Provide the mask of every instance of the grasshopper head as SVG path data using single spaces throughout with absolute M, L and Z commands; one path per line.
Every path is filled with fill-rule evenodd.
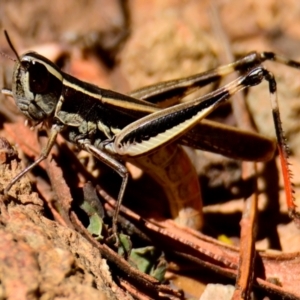
M 41 122 L 53 115 L 56 106 L 61 94 L 62 88 L 62 81 L 63 77 L 61 72 L 57 66 L 47 59 L 37 53 L 29 52 L 21 56 L 16 62 L 13 73 L 12 94 L 19 109 L 31 120 L 37 123 Z

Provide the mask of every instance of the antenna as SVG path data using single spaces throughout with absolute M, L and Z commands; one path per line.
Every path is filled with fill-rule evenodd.
M 20 58 L 10 39 L 8 34 L 6 30 L 4 30 L 4 34 L 7 41 L 11 49 L 14 53 L 18 61 L 21 62 L 20 59 Z M 2 52 L 1 52 L 4 56 L 16 62 L 16 60 L 10 57 L 6 54 Z

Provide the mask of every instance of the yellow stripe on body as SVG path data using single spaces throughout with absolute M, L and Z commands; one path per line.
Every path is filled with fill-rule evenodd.
M 117 108 L 120 107 L 118 108 L 129 110 L 146 112 L 151 113 L 152 113 L 157 111 L 161 109 L 154 107 L 156 106 L 150 106 L 147 102 L 140 100 L 136 100 L 141 102 L 140 104 L 135 102 L 132 102 L 120 99 L 117 98 L 118 93 L 116 93 L 116 97 L 115 98 L 111 98 L 105 97 L 100 93 L 95 93 L 85 88 L 84 88 L 77 84 L 75 84 L 64 78 L 63 83 L 64 85 L 91 97 L 100 101 L 104 104 L 108 104 Z
M 145 154 L 182 136 L 182 135 L 210 113 L 223 101 L 228 99 L 232 95 L 237 92 L 243 90 L 246 86 L 242 81 L 246 78 L 242 76 L 230 83 L 214 92 L 203 97 L 201 97 L 193 101 L 176 105 L 172 107 L 161 110 L 136 121 L 123 128 L 116 138 L 112 147 L 113 151 L 119 155 L 133 157 Z M 134 141 L 126 142 L 126 136 L 133 132 L 136 128 L 145 127 L 152 122 L 170 115 L 175 114 L 181 110 L 182 110 L 194 107 L 212 99 L 212 96 L 216 98 L 214 103 L 210 103 L 207 107 L 204 107 L 192 117 L 154 136 L 139 142 Z
M 50 65 L 49 63 L 34 56 L 34 53 L 31 53 L 27 55 L 25 54 L 21 59 L 21 61 L 26 61 L 34 63 L 35 61 L 45 66 L 50 73 L 56 77 L 61 81 L 63 80 L 63 74 Z
M 123 138 L 122 134 L 127 127 L 133 128 L 135 126 L 139 127 L 140 120 L 132 123 L 122 130 L 120 135 L 117 135 L 114 145 L 116 153 L 120 155 L 127 155 L 131 157 L 138 156 L 154 150 L 159 147 L 163 145 L 184 134 L 187 130 L 212 111 L 213 107 L 209 107 L 206 109 L 204 109 L 198 113 L 193 117 L 183 122 L 178 125 L 171 128 L 161 133 L 156 136 L 152 137 L 148 140 L 145 140 L 140 143 L 130 143 L 125 144 L 118 148 L 119 141 Z M 155 118 L 154 113 L 151 117 Z

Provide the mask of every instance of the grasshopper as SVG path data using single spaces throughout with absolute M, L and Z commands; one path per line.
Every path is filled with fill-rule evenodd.
M 8 43 L 16 56 L 11 89 L 2 89 L 2 93 L 14 98 L 17 106 L 25 116 L 35 124 L 44 123 L 50 127 L 49 139 L 39 158 L 15 177 L 4 190 L 5 195 L 19 179 L 48 156 L 58 134 L 90 153 L 113 169 L 123 178 L 118 196 L 118 203 L 113 220 L 113 229 L 116 233 L 116 221 L 127 183 L 129 174 L 123 162 L 128 161 L 142 168 L 163 186 L 171 204 L 171 213 L 179 224 L 189 226 L 195 229 L 200 229 L 202 225 L 201 194 L 196 172 L 181 146 L 186 145 L 199 149 L 216 152 L 234 158 L 252 161 L 267 161 L 274 156 L 276 146 L 274 142 L 260 135 L 241 130 L 203 119 L 210 113 L 236 93 L 246 88 L 260 84 L 264 79 L 268 82 L 278 146 L 282 164 L 289 210 L 291 217 L 298 216 L 295 210 L 287 160 L 288 156 L 284 139 L 277 101 L 275 77 L 261 64 L 267 60 L 275 61 L 291 67 L 300 68 L 300 63 L 285 58 L 270 52 L 253 52 L 230 64 L 216 68 L 206 72 L 180 79 L 163 82 L 137 90 L 127 95 L 104 89 L 77 79 L 63 72 L 53 63 L 46 58 L 34 52 L 28 52 L 19 57 L 6 32 L 5 33 Z M 205 95 L 184 103 L 179 103 L 183 97 L 208 84 L 214 82 L 235 71 L 242 73 L 236 80 Z M 162 108 L 162 103 L 177 103 L 166 108 Z M 236 144 L 226 142 L 229 136 Z

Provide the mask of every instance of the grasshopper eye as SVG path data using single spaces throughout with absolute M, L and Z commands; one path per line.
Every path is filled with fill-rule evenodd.
M 28 69 L 29 75 L 29 86 L 32 93 L 39 94 L 44 92 L 47 90 L 49 81 L 49 73 L 46 67 L 42 64 L 36 62 L 32 63 L 31 63 Z

